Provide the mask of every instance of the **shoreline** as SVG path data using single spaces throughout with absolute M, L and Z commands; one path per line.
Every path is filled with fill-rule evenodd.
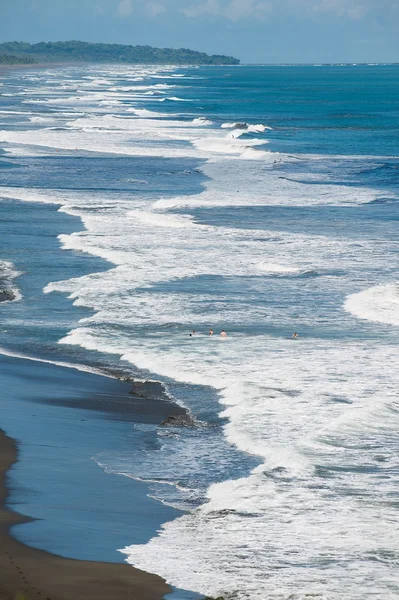
M 160 525 L 179 516 L 183 513 L 148 496 L 149 485 L 145 482 L 125 477 L 95 461 L 97 455 L 128 453 L 143 450 L 153 441 L 147 431 L 173 415 L 187 415 L 187 411 L 169 399 L 162 385 L 156 381 L 122 380 L 119 373 L 92 372 L 90 368 L 26 356 L 13 356 L 11 352 L 0 356 L 0 381 L 5 392 L 1 404 L 3 414 L 0 425 L 10 437 L 1 436 L 0 453 L 10 457 L 3 470 L 11 468 L 2 499 L 15 510 L 2 509 L 0 524 L 1 529 L 0 554 L 0 600 L 15 598 L 16 593 L 23 593 L 25 598 L 47 597 L 56 600 L 132 598 L 139 600 L 157 600 L 174 591 L 160 578 L 120 563 L 124 560 L 118 550 L 132 543 L 140 546 L 156 535 Z M 56 68 L 62 65 L 53 64 L 9 65 L 2 72 Z M 192 593 L 176 589 L 180 599 L 192 598 Z M 144 425 L 136 436 L 132 431 L 136 424 Z M 94 579 L 98 584 L 95 589 L 88 586 Z M 15 574 L 9 565 L 19 565 Z
M 114 600 L 132 598 L 139 600 L 160 600 L 173 592 L 179 598 L 194 598 L 192 593 L 170 587 L 162 578 L 127 565 L 118 550 L 129 543 L 144 544 L 156 534 L 162 524 L 180 516 L 180 512 L 150 497 L 147 483 L 104 470 L 94 459 L 98 453 L 128 452 L 140 448 L 140 438 L 136 441 L 132 434 L 136 428 L 159 426 L 165 418 L 187 412 L 173 403 L 154 382 L 133 382 L 45 362 L 0 354 L 0 383 L 2 388 L 0 434 L 0 600 L 14 600 L 19 592 L 25 600 L 49 598 L 53 600 Z
M 21 71 L 19 70 L 45 69 L 53 67 L 72 66 L 72 63 L 38 63 L 16 64 L 10 64 L 2 63 L 0 66 L 0 76 L 2 72 L 7 72 L 16 70 Z
M 29 594 L 29 599 L 46 597 L 52 600 L 76 600 L 77 598 L 110 600 L 135 596 L 141 600 L 160 600 L 172 590 L 160 577 L 143 572 L 127 565 L 84 561 L 62 558 L 44 551 L 28 547 L 12 537 L 10 530 L 13 526 L 31 521 L 32 520 L 8 508 L 7 501 L 9 497 L 8 472 L 18 460 L 19 451 L 16 442 L 0 429 L 0 599 L 4 600 L 15 597 L 19 594 Z

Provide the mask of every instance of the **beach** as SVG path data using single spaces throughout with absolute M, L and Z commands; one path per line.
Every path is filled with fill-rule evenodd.
M 14 300 L 0 303 L 0 349 L 1 429 L 18 444 L 18 458 L 8 475 L 8 507 L 32 519 L 11 528 L 17 542 L 66 559 L 130 566 L 157 575 L 174 588 L 169 600 L 197 600 L 199 596 L 240 600 L 282 600 L 312 597 L 331 600 L 395 599 L 399 596 L 397 503 L 398 475 L 398 285 L 397 281 L 398 201 L 398 65 L 349 65 L 217 67 L 90 65 L 7 71 L 0 87 L 0 195 L 1 217 L 0 277 Z
M 18 452 L 16 443 L 0 430 L 0 550 L 0 600 L 19 598 L 29 599 L 38 598 L 50 598 L 56 600 L 70 600 L 80 598 L 90 599 L 137 598 L 145 600 L 159 600 L 171 590 L 159 577 L 149 575 L 126 565 L 120 565 L 64 559 L 46 552 L 30 548 L 14 539 L 10 533 L 10 528 L 26 521 L 25 517 L 7 508 L 8 491 L 7 486 L 7 472 L 17 460 Z
M 91 539 L 81 522 L 81 510 L 85 514 L 87 498 L 95 513 L 96 496 L 102 496 L 104 510 L 108 511 L 102 517 L 104 529 L 115 516 L 116 522 L 111 526 L 114 531 L 120 518 L 119 535 L 130 530 L 133 521 L 139 520 L 144 531 L 151 521 L 156 528 L 153 512 L 155 503 L 142 494 L 131 494 L 124 512 L 121 505 L 115 510 L 104 491 L 110 479 L 91 459 L 90 452 L 82 446 L 76 454 L 78 438 L 74 436 L 74 419 L 78 428 L 84 424 L 96 426 L 96 435 L 100 434 L 99 421 L 121 421 L 126 425 L 135 421 L 160 423 L 163 419 L 183 411 L 164 400 L 152 401 L 145 393 L 145 384 L 139 385 L 140 395 L 130 395 L 133 384 L 95 374 L 21 358 L 0 356 L 0 376 L 2 392 L 2 428 L 7 421 L 7 430 L 13 430 L 16 421 L 31 432 L 25 445 L 24 438 L 17 442 L 0 430 L 0 549 L 0 599 L 20 597 L 71 600 L 78 598 L 108 599 L 129 598 L 157 600 L 172 592 L 162 579 L 122 564 L 68 559 L 33 547 L 47 545 L 42 535 L 44 519 L 42 514 L 34 533 L 27 536 L 30 546 L 14 538 L 13 532 L 18 531 L 17 538 L 24 539 L 24 528 L 35 524 L 35 520 L 11 509 L 10 505 L 22 506 L 32 489 L 20 490 L 27 483 L 23 471 L 32 473 L 36 497 L 43 492 L 38 504 L 45 507 L 47 494 L 51 494 L 51 506 L 56 535 L 61 541 L 71 528 L 64 515 L 68 513 L 71 522 L 78 522 L 78 529 L 69 532 L 71 543 L 58 547 L 61 553 L 72 555 L 81 547 L 82 556 L 89 555 Z M 67 450 L 59 447 L 44 433 L 58 427 L 67 428 L 71 445 L 75 445 L 75 465 L 79 461 L 83 480 L 79 483 L 79 469 L 64 469 L 62 456 L 67 460 Z M 79 486 L 73 508 L 65 490 L 56 490 L 60 482 L 68 487 Z M 103 533 L 98 515 L 93 514 L 91 526 L 100 546 Z M 124 483 L 129 484 L 127 478 L 115 478 L 115 493 L 124 493 Z M 36 419 L 40 422 L 41 434 L 34 433 Z M 68 406 L 69 418 L 64 414 L 58 405 Z M 170 514 L 167 508 L 160 519 L 168 518 Z M 44 448 L 39 460 L 37 454 L 37 447 Z M 124 558 L 121 554 L 112 560 L 121 562 Z M 91 555 L 96 556 L 98 549 L 93 546 Z M 60 446 L 62 437 L 55 435 Z M 134 490 L 134 482 L 130 483 L 129 490 Z M 41 403 L 42 413 L 39 406 L 35 407 L 36 402 Z M 90 424 L 91 410 L 95 410 Z M 86 525 L 91 516 L 86 514 Z M 91 433 L 86 429 L 87 438 Z

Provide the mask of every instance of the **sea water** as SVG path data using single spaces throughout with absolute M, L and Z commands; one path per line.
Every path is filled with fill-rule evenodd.
M 12 281 L 19 286 L 18 299 L 1 308 L 6 323 L 1 345 L 9 352 L 34 352 L 37 357 L 105 367 L 163 382 L 171 397 L 191 410 L 197 426 L 180 430 L 153 427 L 154 445 L 120 453 L 100 452 L 94 459 L 105 471 L 151 482 L 151 496 L 186 512 L 168 524 L 149 543 L 120 549 L 132 565 L 159 574 L 173 585 L 203 594 L 241 600 L 300 600 L 311 597 L 327 600 L 395 599 L 399 594 L 398 460 L 399 378 L 398 326 L 399 66 L 314 66 L 197 68 L 109 66 L 22 71 L 3 77 L 0 97 L 1 207 L 7 217 L 1 258 L 9 271 L 25 273 Z M 68 218 L 56 232 L 65 257 L 47 247 L 48 259 L 17 250 L 27 244 L 18 222 L 42 210 L 44 220 L 32 238 L 48 247 L 57 226 L 56 207 Z

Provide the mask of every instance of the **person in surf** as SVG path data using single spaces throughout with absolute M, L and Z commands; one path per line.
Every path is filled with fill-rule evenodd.
M 220 337 L 226 338 L 227 336 L 227 334 L 225 330 L 222 330 L 220 334 Z
M 293 339 L 295 339 L 299 337 L 297 332 L 294 332 L 292 336 Z

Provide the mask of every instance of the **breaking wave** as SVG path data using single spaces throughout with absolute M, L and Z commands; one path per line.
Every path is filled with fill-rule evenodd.
M 395 326 L 399 326 L 399 282 L 393 282 L 393 283 L 372 287 L 359 293 L 350 295 L 346 300 L 344 305 L 345 309 L 356 317 L 365 320 L 378 323 L 382 323 Z
M 14 264 L 8 261 L 4 261 L 0 260 L 0 302 L 10 302 L 19 300 L 23 297 L 13 281 L 21 274 L 15 269 Z

